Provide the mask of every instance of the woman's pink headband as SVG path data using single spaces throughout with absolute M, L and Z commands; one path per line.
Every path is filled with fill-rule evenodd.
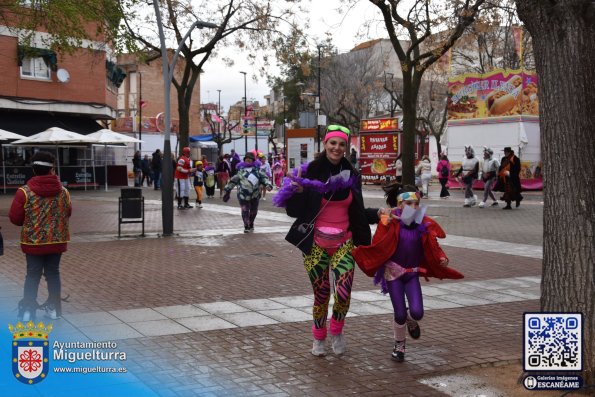
M 331 138 L 335 137 L 340 138 L 346 141 L 348 141 L 348 135 L 341 131 L 337 130 L 335 131 L 331 131 L 327 132 L 324 138 L 324 143 L 325 143 Z

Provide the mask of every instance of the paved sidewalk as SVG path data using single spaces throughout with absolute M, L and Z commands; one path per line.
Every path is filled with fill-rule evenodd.
M 420 378 L 454 369 L 518 361 L 521 357 L 522 312 L 538 309 L 541 260 L 542 207 L 539 200 L 526 199 L 518 210 L 508 212 L 492 208 L 462 208 L 460 198 L 445 200 L 430 198 L 428 211 L 449 233 L 442 244 L 454 267 L 465 274 L 465 280 L 423 282 L 425 307 L 421 339 L 409 342 L 406 363 L 392 362 L 391 304 L 360 271 L 356 272 L 352 305 L 345 329 L 349 352 L 344 356 L 312 357 L 309 318 L 311 291 L 298 251 L 283 240 L 292 219 L 270 205 L 270 195 L 262 202 L 254 233 L 244 235 L 235 197 L 227 205 L 216 199 L 205 201 L 204 208 L 173 212 L 176 237 L 160 238 L 161 219 L 160 192 L 144 188 L 148 238 L 137 238 L 141 225 L 127 225 L 124 232 L 131 237 L 117 239 L 117 199 L 120 190 L 73 192 L 74 212 L 72 220 L 73 240 L 61 261 L 63 292 L 71 297 L 64 305 L 64 319 L 54 322 L 53 340 L 68 341 L 112 340 L 127 354 L 127 376 L 115 377 L 106 393 L 116 395 L 117 385 L 136 385 L 132 395 L 186 396 L 197 395 L 305 395 L 436 396 L 444 394 L 418 382 Z M 0 196 L 0 219 L 7 250 L 0 260 L 0 314 L 14 322 L 16 302 L 21 298 L 25 259 L 18 246 L 18 230 L 5 219 L 12 196 Z M 382 206 L 382 192 L 372 187 L 365 187 L 366 206 Z M 54 395 L 46 385 L 67 375 L 54 374 L 35 388 L 36 395 Z M 73 384 L 62 395 L 78 395 Z M 0 386 L 15 381 L 0 375 Z M 39 300 L 45 300 L 45 286 L 42 281 Z

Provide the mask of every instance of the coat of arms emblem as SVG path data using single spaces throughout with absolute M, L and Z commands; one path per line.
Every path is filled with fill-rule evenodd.
M 12 349 L 12 367 L 13 373 L 16 379 L 23 383 L 32 385 L 41 382 L 47 376 L 49 369 L 49 341 L 48 337 L 53 328 L 51 324 L 46 326 L 42 321 L 37 324 L 30 320 L 26 325 L 19 322 L 14 327 L 9 323 L 9 330 L 13 334 Z

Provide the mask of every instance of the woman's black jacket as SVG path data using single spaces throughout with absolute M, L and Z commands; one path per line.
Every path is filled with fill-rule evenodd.
M 286 207 L 287 215 L 296 219 L 285 238 L 289 242 L 300 249 L 306 255 L 310 254 L 313 243 L 314 235 L 313 226 L 321 205 L 323 194 L 309 189 L 304 189 L 303 193 L 295 193 L 288 201 Z M 352 239 L 355 246 L 362 245 L 369 245 L 371 242 L 371 233 L 369 224 L 377 223 L 379 220 L 377 213 L 377 209 L 366 209 L 364 206 L 361 187 L 361 176 L 349 165 L 349 161 L 343 157 L 342 162 L 343 169 L 350 169 L 353 174 L 357 175 L 357 182 L 351 187 L 352 197 L 352 201 L 348 210 L 349 222 L 349 229 L 352 233 Z M 309 169 L 305 177 L 309 179 L 319 179 L 317 175 L 313 175 Z

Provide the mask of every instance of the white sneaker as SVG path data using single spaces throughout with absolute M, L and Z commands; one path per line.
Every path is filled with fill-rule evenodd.
M 24 323 L 28 323 L 31 319 L 32 318 L 31 313 L 29 310 L 25 310 L 23 313 L 21 321 Z
M 346 344 L 345 339 L 343 334 L 338 334 L 340 335 L 333 335 L 332 338 L 332 346 L 333 352 L 337 355 L 341 355 L 345 353 L 346 349 Z
M 198 208 L 203 208 L 202 204 L 200 204 L 199 203 Z
M 484 208 L 485 206 L 485 201 L 484 203 L 483 201 L 479 203 L 478 207 L 480 208 Z
M 325 340 L 316 340 L 316 338 L 313 342 L 313 346 L 311 352 L 314 356 L 321 357 L 326 356 Z
M 45 305 L 44 309 L 47 317 L 53 320 L 56 320 L 60 318 L 60 317 L 57 313 L 57 311 L 53 305 L 48 305 Z

